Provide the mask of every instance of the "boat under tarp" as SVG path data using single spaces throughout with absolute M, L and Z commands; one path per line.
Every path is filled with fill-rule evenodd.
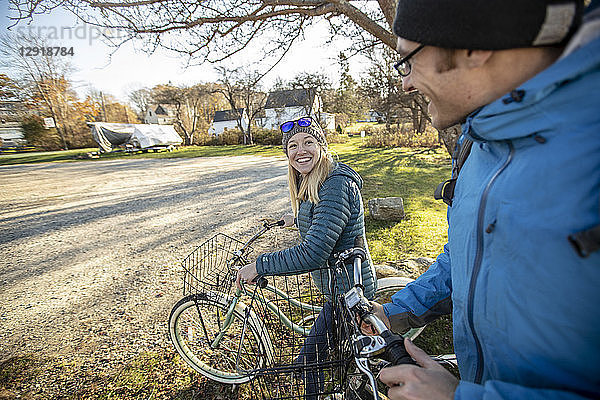
M 130 145 L 134 149 L 145 150 L 180 145 L 183 141 L 172 125 L 144 124 L 133 124 L 97 122 L 88 124 L 91 129 L 92 136 L 103 152 L 109 152 L 119 146 Z

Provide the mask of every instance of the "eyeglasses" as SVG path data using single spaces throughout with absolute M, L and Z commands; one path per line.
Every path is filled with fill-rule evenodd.
M 412 57 L 426 46 L 422 44 L 416 48 L 412 51 L 406 56 L 401 59 L 394 64 L 394 67 L 402 77 L 408 76 L 411 72 L 411 65 L 409 61 Z
M 286 133 L 292 130 L 294 126 L 294 124 L 298 125 L 300 127 L 306 127 L 311 126 L 312 122 L 312 118 L 308 117 L 304 117 L 297 120 L 288 121 L 281 124 L 280 128 L 283 133 Z

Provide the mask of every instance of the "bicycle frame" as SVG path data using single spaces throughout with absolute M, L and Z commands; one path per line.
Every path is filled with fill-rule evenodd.
M 234 296 L 229 304 L 227 313 L 225 314 L 223 326 L 220 332 L 211 343 L 211 348 L 216 348 L 231 325 L 233 313 L 242 296 L 246 295 L 250 297 L 252 302 L 256 300 L 260 301 L 266 308 L 280 320 L 281 324 L 289 329 L 305 336 L 309 334 L 311 328 L 295 323 L 278 307 L 255 290 L 251 293 L 242 282 L 242 290 L 236 289 Z M 265 222 L 262 229 L 246 242 L 240 249 L 235 252 L 234 256 L 228 264 L 232 269 L 248 263 L 244 254 L 251 244 L 264 234 L 268 230 L 275 226 L 281 226 L 281 221 L 274 223 Z M 321 311 L 321 307 L 301 302 L 292 298 L 286 293 L 272 285 L 268 285 L 264 288 L 273 293 L 279 298 L 287 301 L 293 306 L 300 309 L 310 311 L 317 314 Z M 203 324 L 201 312 L 199 312 L 201 323 Z

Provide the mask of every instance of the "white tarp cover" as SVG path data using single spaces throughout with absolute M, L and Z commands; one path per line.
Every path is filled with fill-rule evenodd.
M 114 147 L 128 143 L 133 145 L 142 149 L 158 146 L 179 145 L 183 141 L 172 125 L 144 124 L 133 124 L 111 123 L 97 122 L 91 124 L 91 132 L 94 139 L 104 151 L 111 151 Z

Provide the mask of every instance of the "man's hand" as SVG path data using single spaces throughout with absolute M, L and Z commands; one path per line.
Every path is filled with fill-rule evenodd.
M 421 349 L 413 344 L 409 339 L 405 339 L 404 343 L 407 351 L 419 366 L 409 365 L 401 365 L 383 369 L 380 374 L 380 380 L 389 387 L 388 396 L 390 400 L 416 400 L 420 399 L 429 400 L 450 400 L 454 398 L 454 394 L 459 381 L 450 372 L 433 360 Z
M 371 312 L 377 317 L 390 329 L 390 323 L 385 313 L 382 305 L 376 302 L 370 301 L 371 308 Z M 363 334 L 368 335 L 376 335 L 378 334 L 373 327 L 373 326 L 365 321 L 361 321 L 361 325 L 360 328 Z
M 237 288 L 241 290 L 241 280 L 245 283 L 251 283 L 258 275 L 255 262 L 242 266 L 238 271 L 236 279 L 236 284 Z

